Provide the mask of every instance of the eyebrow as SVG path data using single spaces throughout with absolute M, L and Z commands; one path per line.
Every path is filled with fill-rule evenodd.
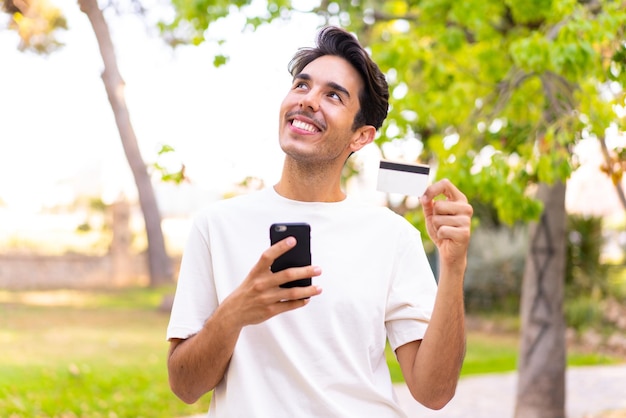
M 334 90 L 336 90 L 344 94 L 349 98 L 351 97 L 351 96 L 348 90 L 344 87 L 332 81 L 325 84 L 329 87 Z M 299 79 L 307 81 L 311 81 L 312 77 L 308 74 L 304 73 L 300 73 L 294 77 L 294 80 Z

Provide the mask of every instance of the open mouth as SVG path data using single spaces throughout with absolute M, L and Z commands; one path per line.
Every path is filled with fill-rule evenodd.
M 312 133 L 316 133 L 320 131 L 315 125 L 308 123 L 305 122 L 300 120 L 295 119 L 291 121 L 292 126 L 301 130 L 303 130 Z

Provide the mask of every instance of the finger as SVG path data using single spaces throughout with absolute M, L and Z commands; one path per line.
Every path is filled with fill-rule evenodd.
M 447 242 L 453 243 L 457 245 L 464 251 L 465 251 L 469 242 L 470 237 L 469 228 L 460 228 L 446 225 L 437 229 L 437 239 L 440 243 Z
M 423 195 L 421 199 L 423 203 L 431 201 L 436 197 L 440 195 L 444 195 L 448 200 L 457 201 L 467 202 L 466 196 L 455 186 L 447 179 L 443 179 L 439 181 L 430 185 L 426 190 Z
M 301 287 L 296 287 L 285 289 L 281 288 L 279 294 L 280 299 L 278 300 L 282 303 L 289 301 L 309 299 L 322 293 L 322 288 L 318 286 L 312 285 L 313 286 Z
M 275 315 L 300 308 L 306 305 L 310 302 L 310 298 L 309 297 L 305 298 L 301 298 L 281 301 L 272 306 L 273 314 Z
M 276 286 L 293 281 L 311 277 L 315 277 L 321 275 L 321 268 L 317 266 L 306 266 L 302 267 L 296 267 L 288 268 L 284 270 L 274 273 L 271 279 L 271 284 Z M 309 286 L 304 287 L 308 288 Z
M 470 228 L 470 223 L 469 218 L 465 216 L 449 215 L 443 216 L 434 216 L 432 219 L 432 223 L 435 228 L 439 229 L 443 227 L 466 228 Z
M 471 205 L 465 203 L 445 201 L 436 201 L 433 206 L 430 221 L 435 228 L 440 228 L 443 226 L 450 226 L 460 228 L 470 228 L 471 224 L 471 219 L 473 212 Z
M 433 215 L 434 206 L 432 198 L 427 197 L 424 193 L 420 198 L 422 209 L 426 218 L 428 218 Z
M 434 215 L 448 215 L 471 216 L 473 211 L 472 207 L 468 203 L 464 202 L 445 200 L 441 200 L 432 202 L 432 211 Z
M 276 259 L 277 258 L 288 251 L 296 245 L 296 240 L 293 236 L 289 236 L 273 245 L 265 250 L 262 254 L 258 262 L 257 261 L 257 266 L 263 271 L 268 270 Z
M 258 324 L 284 312 L 302 307 L 307 304 L 310 298 L 300 298 L 291 300 L 283 299 L 285 300 L 276 299 L 270 302 L 261 304 L 252 311 L 251 319 L 246 323 L 253 324 Z

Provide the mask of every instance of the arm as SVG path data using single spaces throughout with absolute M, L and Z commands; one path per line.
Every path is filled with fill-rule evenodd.
M 395 351 L 407 384 L 414 398 L 424 405 L 433 409 L 442 409 L 454 395 L 465 353 L 465 322 L 463 292 L 463 281 L 467 260 L 467 251 L 469 243 L 471 218 L 473 211 L 466 198 L 456 187 L 445 179 L 430 186 L 421 199 L 424 211 L 429 235 L 438 248 L 440 257 L 440 271 L 438 289 L 431 321 L 423 339 L 403 345 Z M 442 194 L 448 199 L 433 201 L 435 197 Z
M 277 273 L 272 273 L 269 268 L 274 260 L 294 246 L 296 241 L 292 236 L 277 243 L 266 250 L 239 287 L 223 301 L 205 323 L 200 331 L 187 339 L 171 339 L 168 359 L 168 369 L 170 386 L 173 392 L 182 400 L 188 403 L 194 403 L 204 394 L 213 389 L 223 378 L 241 331 L 245 326 L 260 323 L 280 313 L 300 308 L 308 303 L 308 298 L 321 294 L 321 289 L 315 286 L 291 288 L 287 289 L 278 287 L 282 283 L 307 277 L 320 276 L 321 270 L 317 267 L 311 266 L 287 269 Z

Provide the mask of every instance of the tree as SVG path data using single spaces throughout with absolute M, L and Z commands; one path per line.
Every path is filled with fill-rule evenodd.
M 366 37 L 374 56 L 393 77 L 394 105 L 387 126 L 396 126 L 396 137 L 382 136 L 380 142 L 411 139 L 424 143 L 423 160 L 428 161 L 437 157 L 438 175 L 450 177 L 475 201 L 490 203 L 496 208 L 500 219 L 508 223 L 536 219 L 532 229 L 524 277 L 521 308 L 522 325 L 516 417 L 565 417 L 565 326 L 562 312 L 565 263 L 565 182 L 576 163 L 572 150 L 577 141 L 585 137 L 595 137 L 603 141 L 608 128 L 613 125 L 623 132 L 623 122 L 613 109 L 623 103 L 623 84 L 626 79 L 623 55 L 626 13 L 622 2 L 586 1 L 474 1 L 458 2 L 437 0 L 416 2 L 401 1 L 370 3 L 361 16 L 342 3 L 342 10 L 349 10 L 349 26 Z
M 23 0 L 3 0 L 0 4 L 0 10 L 11 16 L 8 27 L 18 33 L 20 38 L 20 43 L 17 48 L 21 51 L 30 50 L 40 53 L 50 53 L 63 45 L 56 38 L 56 31 L 62 29 L 67 29 L 67 22 L 60 9 L 59 9 L 46 0 L 31 1 Z
M 474 0 L 459 2 L 451 0 L 334 0 L 322 0 L 309 10 L 324 16 L 330 23 L 342 25 L 356 33 L 388 76 L 394 97 L 389 117 L 377 142 L 384 152 L 386 143 L 416 141 L 424 148 L 418 160 L 437 166 L 437 176 L 450 178 L 475 202 L 492 205 L 503 223 L 534 221 L 527 258 L 521 307 L 522 335 L 516 417 L 565 417 L 565 328 L 562 311 L 565 256 L 565 182 L 576 165 L 573 147 L 581 138 L 594 137 L 604 144 L 609 127 L 623 133 L 623 104 L 626 75 L 626 47 L 624 41 L 626 6 L 623 1 L 587 0 L 533 0 L 529 2 Z M 188 37 L 198 44 L 211 21 L 204 12 L 222 2 L 199 1 L 193 3 L 175 2 L 178 17 L 165 29 L 184 30 Z M 624 149 L 615 149 L 607 159 L 606 169 L 623 195 L 619 182 L 624 166 Z M 250 26 L 293 11 L 291 1 L 268 1 L 268 15 L 249 19 Z M 249 2 L 236 2 L 240 8 Z
M 112 108 L 125 153 L 136 183 L 145 224 L 148 241 L 148 259 L 151 285 L 167 284 L 172 280 L 172 269 L 171 262 L 166 252 L 163 234 L 161 227 L 161 218 L 154 190 L 145 164 L 140 153 L 136 136 L 130 120 L 130 114 L 126 105 L 124 93 L 124 82 L 118 68 L 113 44 L 109 31 L 108 25 L 98 5 L 97 0 L 77 0 L 81 11 L 86 14 L 90 22 L 97 40 L 104 65 L 102 77 L 110 104 Z
M 626 79 L 626 47 L 624 40 L 626 9 L 623 1 L 593 0 L 533 0 L 526 2 L 491 0 L 469 0 L 461 3 L 451 0 L 322 0 L 302 12 L 318 13 L 330 23 L 343 26 L 356 33 L 388 76 L 393 98 L 389 116 L 377 141 L 384 154 L 387 144 L 416 141 L 423 148 L 419 160 L 435 166 L 438 177 L 450 177 L 474 202 L 494 206 L 500 221 L 511 224 L 533 220 L 521 301 L 522 335 L 516 417 L 564 417 L 564 385 L 565 363 L 564 323 L 562 313 L 565 254 L 565 214 L 564 201 L 566 180 L 577 163 L 572 149 L 580 139 L 594 137 L 605 144 L 609 127 L 623 133 L 624 93 L 623 86 Z M 182 42 L 200 44 L 209 25 L 237 9 L 245 9 L 252 1 L 197 0 L 193 2 L 172 1 L 176 17 L 160 26 L 172 45 Z M 266 14 L 249 16 L 247 25 L 253 28 L 277 18 L 288 18 L 295 10 L 290 0 L 268 0 Z M 621 176 L 625 154 L 623 149 L 607 150 L 613 164 L 606 168 L 615 179 Z M 216 64 L 224 63 L 226 57 L 216 57 Z
M 172 282 L 172 271 L 171 260 L 167 254 L 161 224 L 161 218 L 154 190 L 146 166 L 140 153 L 137 139 L 132 125 L 124 94 L 124 82 L 118 68 L 113 44 L 110 35 L 108 25 L 96 0 L 78 0 L 80 8 L 88 17 L 96 37 L 104 65 L 102 78 L 115 119 L 125 153 L 135 180 L 146 229 L 148 245 L 148 262 L 150 278 L 150 284 L 154 286 Z M 55 30 L 67 28 L 66 22 L 60 10 L 46 0 L 3 0 L 1 9 L 11 15 L 10 27 L 18 32 L 21 39 L 20 50 L 33 50 L 39 53 L 49 53 L 61 46 L 55 37 Z

